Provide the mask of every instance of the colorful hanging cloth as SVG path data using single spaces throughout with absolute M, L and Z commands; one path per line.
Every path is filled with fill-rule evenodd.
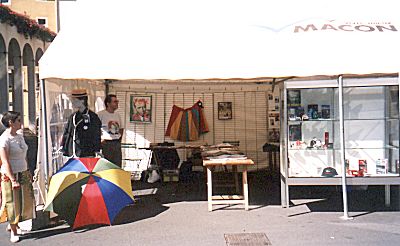
M 179 107 L 173 104 L 171 115 L 165 135 L 170 137 L 172 139 L 183 141 L 194 141 L 199 139 L 200 134 L 205 133 L 209 131 L 207 122 L 204 115 L 204 110 L 202 102 L 198 100 L 192 107 L 185 109 Z

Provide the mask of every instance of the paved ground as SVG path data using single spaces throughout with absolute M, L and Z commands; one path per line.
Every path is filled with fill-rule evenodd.
M 156 245 L 226 245 L 223 234 L 238 233 L 265 233 L 272 245 L 399 245 L 400 239 L 400 218 L 398 189 L 392 189 L 394 203 L 390 208 L 384 208 L 383 187 L 370 187 L 366 190 L 350 190 L 349 195 L 349 211 L 354 220 L 342 220 L 340 188 L 334 187 L 295 187 L 291 189 L 292 207 L 285 209 L 281 208 L 278 182 L 262 173 L 256 173 L 249 177 L 251 211 L 244 211 L 241 206 L 219 207 L 213 212 L 207 212 L 206 191 L 203 179 L 191 185 L 178 184 L 149 184 L 138 182 L 134 182 L 134 190 L 137 198 L 136 204 L 123 210 L 118 217 L 114 226 L 104 226 L 88 228 L 83 230 L 72 231 L 68 225 L 62 224 L 32 232 L 24 236 L 18 244 L 23 245 Z M 5 231 L 5 224 L 0 224 L 0 245 L 9 245 L 9 235 Z

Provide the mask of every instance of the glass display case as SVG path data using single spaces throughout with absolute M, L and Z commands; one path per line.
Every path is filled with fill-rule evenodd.
M 337 109 L 335 94 L 337 95 L 337 88 L 314 88 L 310 89 L 287 89 L 287 137 L 288 144 L 287 148 L 288 156 L 288 169 L 289 177 L 320 177 L 325 167 L 332 167 L 338 170 L 340 165 L 335 152 L 338 148 L 338 141 L 336 132 L 338 128 L 336 127 L 338 120 L 336 115 Z
M 288 205 L 289 185 L 340 185 L 342 176 L 344 171 L 349 185 L 400 185 L 399 168 L 399 87 L 397 78 L 371 78 L 355 79 L 345 79 L 342 90 L 342 100 L 339 100 L 339 91 L 338 84 L 335 80 L 317 81 L 285 81 L 281 96 L 284 98 L 283 107 L 282 137 L 281 142 L 283 146 L 281 156 L 282 196 L 282 205 Z M 340 137 L 340 129 L 343 129 L 344 139 Z M 344 159 L 341 152 L 344 148 Z M 343 128 L 339 123 L 343 121 Z

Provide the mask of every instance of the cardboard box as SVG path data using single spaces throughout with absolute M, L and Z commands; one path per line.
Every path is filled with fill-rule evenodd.
M 367 161 L 365 160 L 359 160 L 359 176 L 363 176 L 368 172 L 367 167 Z
M 162 171 L 163 177 L 163 182 L 178 182 L 179 180 L 179 170 L 164 170 Z
M 376 174 L 387 174 L 388 172 L 388 159 L 378 159 L 376 162 Z

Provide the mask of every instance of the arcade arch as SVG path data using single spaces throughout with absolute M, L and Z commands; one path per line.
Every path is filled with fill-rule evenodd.
M 0 112 L 4 112 L 4 111 L 8 110 L 8 88 L 7 67 L 7 51 L 5 41 L 2 35 L 0 33 L 0 98 L 2 98 L 2 100 L 0 100 Z
M 9 43 L 8 54 L 8 67 L 9 89 L 9 109 L 11 110 L 20 112 L 22 116 L 24 114 L 23 109 L 23 99 L 22 76 L 21 50 L 18 41 L 14 38 L 12 38 Z
M 35 91 L 36 93 L 35 82 L 35 61 L 32 48 L 30 44 L 25 44 L 23 51 L 23 79 L 24 83 L 23 88 L 23 94 L 24 102 L 30 102 L 28 103 L 24 103 L 24 122 L 26 122 L 31 126 L 35 127 L 36 109 L 36 98 Z
M 39 97 L 39 86 L 38 61 L 43 55 L 50 43 L 34 38 L 28 38 L 17 32 L 16 28 L 0 23 L 0 99 L 0 113 L 10 110 L 21 112 L 24 127 L 35 131 L 36 120 L 38 117 L 40 106 L 38 105 Z

